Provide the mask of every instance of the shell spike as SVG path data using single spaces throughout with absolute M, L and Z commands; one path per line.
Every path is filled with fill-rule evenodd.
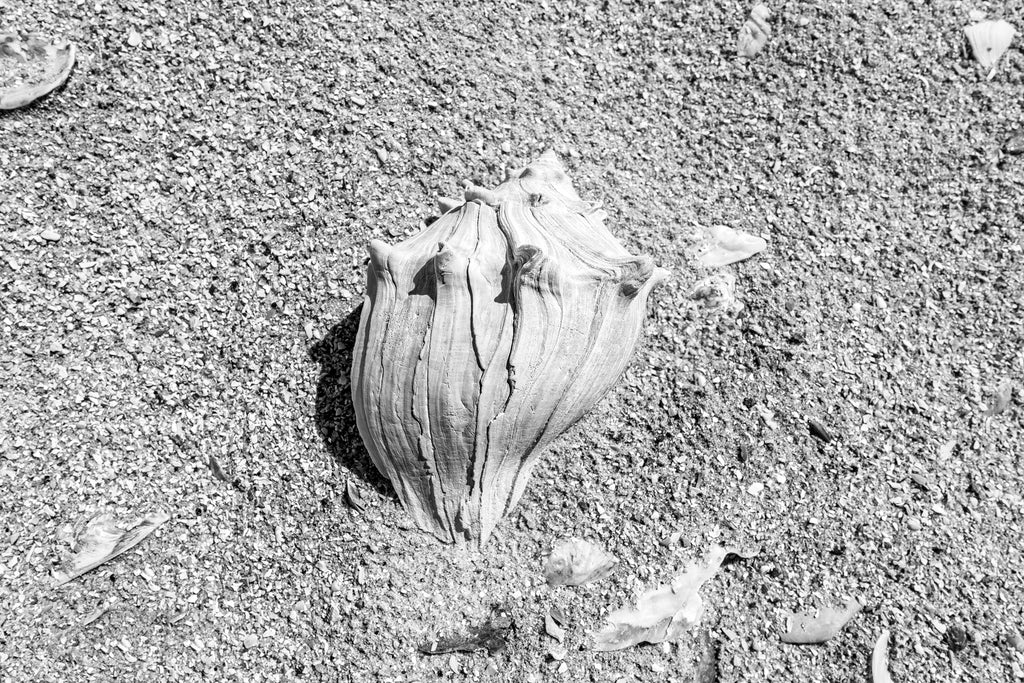
M 493 191 L 467 182 L 465 186 L 465 202 L 477 201 L 490 206 L 496 206 L 500 204 L 499 196 Z
M 388 260 L 391 251 L 391 247 L 381 240 L 374 239 L 370 243 L 368 249 L 370 257 L 371 266 L 376 273 L 382 274 L 388 271 Z

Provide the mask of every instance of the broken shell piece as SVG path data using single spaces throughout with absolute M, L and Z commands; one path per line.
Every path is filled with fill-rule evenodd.
M 734 229 L 724 225 L 716 225 L 703 230 L 692 253 L 701 266 L 705 268 L 718 268 L 745 260 L 763 251 L 767 246 L 767 242 L 763 238 L 740 231 Z
M 58 587 L 86 573 L 136 546 L 160 525 L 167 521 L 170 517 L 166 512 L 158 511 L 140 519 L 132 520 L 120 520 L 107 513 L 97 515 L 88 520 L 76 533 L 72 556 L 64 563 L 60 570 L 53 572 L 53 586 Z
M 984 21 L 965 27 L 964 31 L 975 58 L 984 68 L 993 68 L 1009 47 L 1015 34 L 1014 26 L 1003 20 L 996 21 Z
M 581 585 L 602 579 L 611 574 L 618 561 L 616 557 L 605 551 L 600 547 L 582 539 L 574 538 L 557 543 L 545 564 L 544 573 L 549 586 L 564 585 Z
M 737 312 L 743 308 L 743 304 L 736 299 L 735 292 L 736 278 L 729 272 L 720 272 L 709 276 L 699 281 L 690 292 L 689 298 L 694 301 L 708 314 L 721 313 L 732 313 Z
M 797 613 L 789 613 L 787 617 L 787 631 L 782 635 L 781 640 L 786 643 L 795 644 L 816 644 L 825 642 L 835 636 L 862 608 L 862 604 L 855 598 L 851 598 L 843 608 L 824 607 L 817 611 L 813 610 Z
M 763 4 L 757 4 L 751 10 L 749 17 L 740 30 L 737 45 L 737 52 L 740 57 L 753 58 L 764 48 L 771 33 L 770 27 L 767 21 L 771 13 L 768 7 Z
M 872 678 L 872 683 L 892 683 L 888 668 L 888 645 L 890 634 L 888 630 L 883 630 L 876 641 L 873 649 L 871 662 Z
M 559 159 L 550 151 L 492 190 L 468 186 L 464 202 L 406 241 L 393 246 L 371 241 L 366 293 L 354 353 L 351 387 L 359 431 L 375 466 L 391 481 L 402 504 L 419 526 L 445 542 L 485 542 L 499 521 L 515 507 L 544 448 L 582 417 L 611 388 L 626 366 L 642 331 L 648 294 L 668 275 L 647 257 L 630 255 L 605 227 L 595 206 L 579 199 Z
M 643 642 L 658 643 L 677 640 L 699 622 L 704 608 L 699 591 L 704 584 L 715 576 L 729 555 L 744 556 L 741 552 L 731 548 L 714 546 L 702 562 L 693 562 L 668 585 L 660 585 L 645 592 L 638 597 L 635 608 L 627 605 L 607 614 L 607 624 L 602 630 L 594 634 L 596 651 L 620 650 Z
M 0 34 L 0 110 L 11 110 L 23 107 L 55 90 L 67 80 L 75 61 L 75 45 L 67 41 L 49 43 L 37 38 L 20 39 L 15 34 Z

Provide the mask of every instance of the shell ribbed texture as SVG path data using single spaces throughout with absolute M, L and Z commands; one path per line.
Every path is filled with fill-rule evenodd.
M 354 356 L 351 387 L 360 433 L 375 465 L 392 483 L 403 505 L 420 527 L 443 541 L 483 543 L 522 495 L 532 469 L 544 448 L 585 414 L 606 393 L 622 373 L 639 338 L 648 294 L 666 275 L 646 257 L 632 257 L 603 226 L 604 212 L 579 199 L 555 154 L 548 152 L 493 190 L 467 187 L 465 204 L 452 209 L 413 238 L 392 247 L 376 240 L 371 243 L 366 292 Z

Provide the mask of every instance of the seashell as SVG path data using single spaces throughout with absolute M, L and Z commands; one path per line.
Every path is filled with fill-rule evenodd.
M 692 256 L 701 267 L 710 269 L 721 267 L 742 261 L 759 253 L 767 247 L 767 243 L 763 238 L 740 231 L 734 229 L 724 225 L 715 225 L 705 230 Z
M 49 43 L 37 38 L 29 38 L 23 41 L 13 34 L 0 34 L 0 110 L 11 110 L 23 107 L 51 92 L 64 83 L 70 74 L 75 60 L 75 44 L 65 41 Z
M 965 27 L 964 31 L 976 60 L 985 68 L 993 68 L 1009 47 L 1015 34 L 1014 26 L 1003 20 L 984 21 Z
M 668 275 L 647 257 L 631 256 L 603 225 L 604 212 L 579 198 L 556 155 L 548 152 L 492 190 L 467 186 L 464 203 L 450 210 L 418 234 L 394 247 L 372 240 L 365 297 L 356 341 L 351 384 L 359 431 L 375 466 L 391 481 L 400 500 L 418 526 L 446 542 L 485 542 L 499 521 L 514 508 L 543 449 L 578 420 L 608 391 L 623 371 L 640 336 L 648 294 Z
M 751 10 L 747 20 L 740 29 L 737 44 L 737 52 L 740 57 L 753 58 L 764 48 L 771 33 L 770 27 L 767 21 L 771 14 L 769 8 L 763 4 L 757 4 Z
M 727 272 L 720 272 L 708 276 L 696 283 L 689 293 L 689 298 L 694 301 L 708 314 L 721 313 L 736 313 L 743 309 L 743 305 L 736 297 L 736 281 L 735 276 Z
M 560 542 L 554 547 L 545 564 L 544 573 L 549 586 L 564 585 L 582 585 L 603 579 L 611 574 L 618 562 L 617 558 L 596 545 L 579 538 L 572 538 Z

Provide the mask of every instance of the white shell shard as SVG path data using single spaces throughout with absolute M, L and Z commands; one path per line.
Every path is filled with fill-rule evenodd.
M 1003 20 L 984 21 L 965 27 L 964 31 L 976 60 L 985 68 L 993 68 L 1012 43 L 1015 32 L 1014 26 Z
M 532 469 L 544 448 L 585 414 L 609 390 L 625 368 L 641 332 L 648 294 L 668 274 L 646 257 L 632 257 L 600 222 L 604 214 L 578 197 L 558 158 L 550 151 L 494 189 L 466 187 L 466 202 L 406 241 L 392 247 L 376 240 L 371 243 L 367 287 L 353 359 L 352 390 L 360 434 L 375 465 L 392 483 L 402 503 L 419 526 L 447 543 L 466 540 L 482 543 L 521 497 Z
M 706 230 L 694 255 L 701 266 L 705 268 L 717 268 L 736 263 L 751 257 L 761 252 L 767 247 L 767 243 L 763 238 L 740 231 L 734 229 L 724 225 L 716 225 Z
M 555 545 L 545 564 L 544 573 L 549 586 L 564 585 L 576 586 L 600 580 L 611 574 L 618 562 L 617 558 L 599 546 L 579 538 L 570 538 Z
M 35 37 L 22 40 L 15 34 L 0 34 L 0 110 L 14 110 L 25 106 L 55 90 L 67 80 L 75 61 L 75 45 L 67 41 L 50 43 Z M 30 75 L 18 74 L 23 70 Z
M 764 48 L 771 33 L 770 27 L 767 21 L 771 14 L 769 8 L 763 4 L 757 4 L 751 10 L 749 17 L 740 29 L 737 44 L 737 54 L 742 57 L 753 58 Z

